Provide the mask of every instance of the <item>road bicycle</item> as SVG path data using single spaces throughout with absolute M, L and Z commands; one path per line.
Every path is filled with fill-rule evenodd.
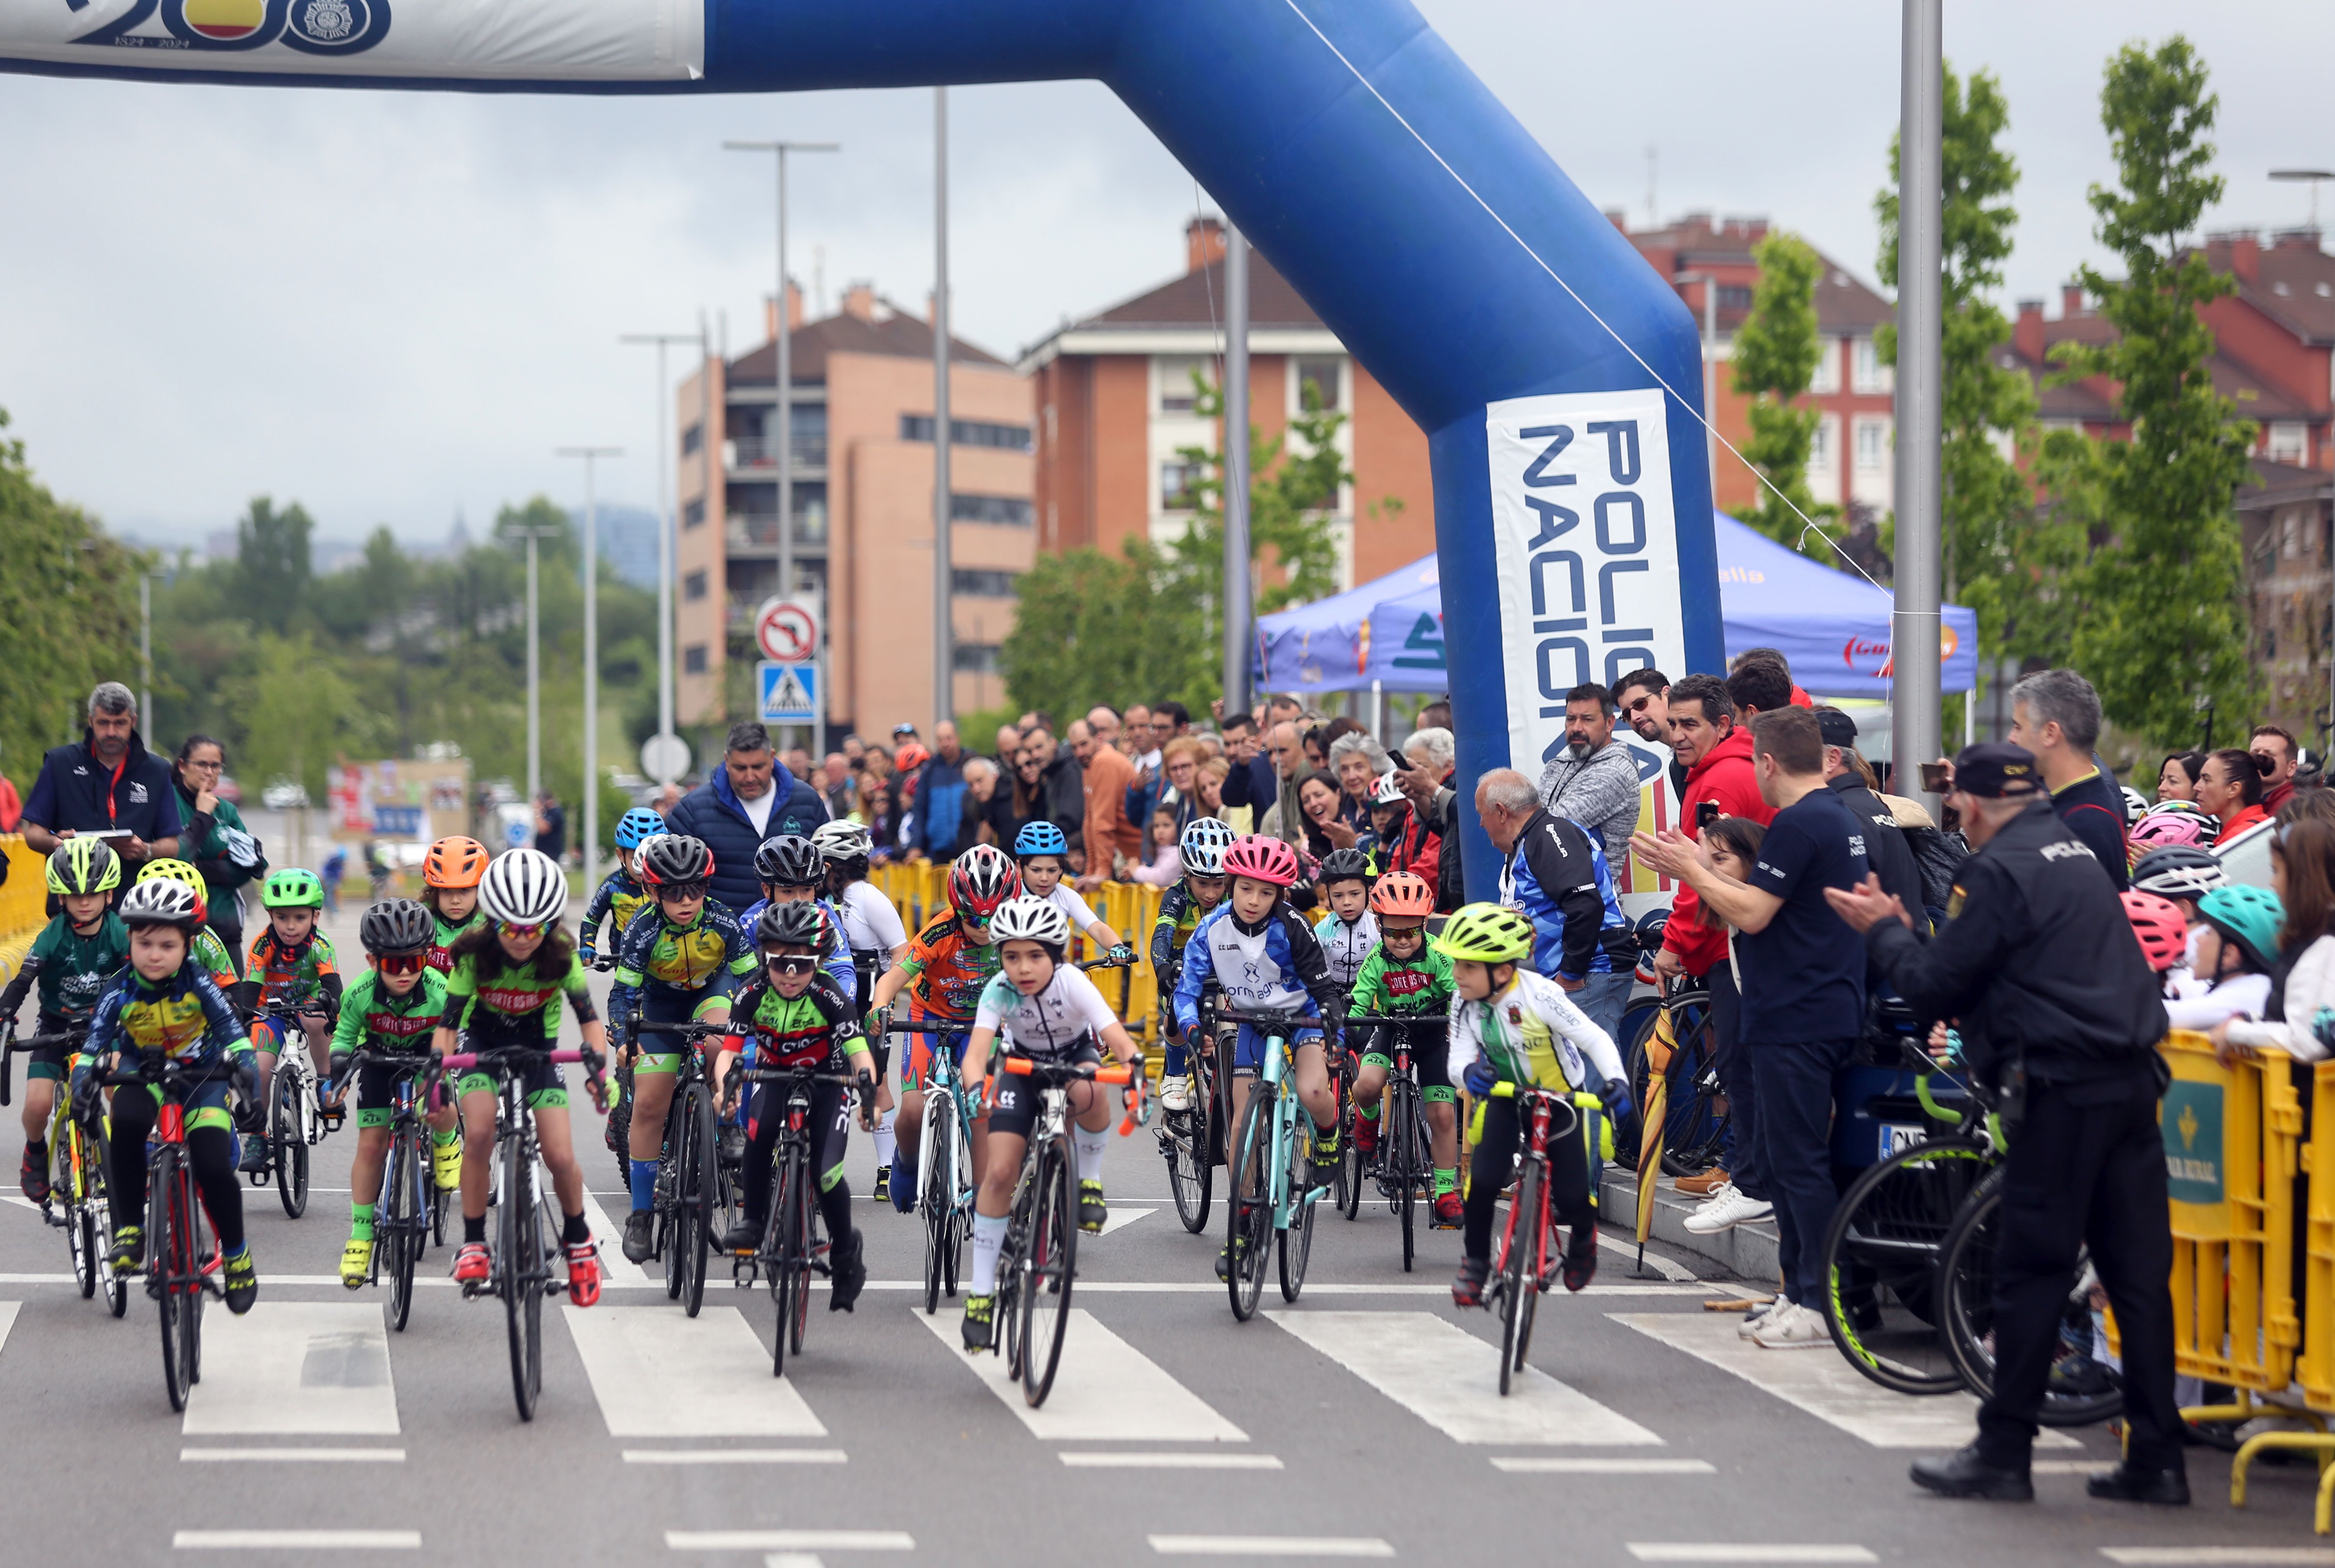
M 393 1073 L 391 1132 L 374 1224 L 375 1240 L 365 1283 L 378 1284 L 385 1258 L 390 1274 L 390 1323 L 401 1332 L 406 1327 L 412 1302 L 416 1266 L 433 1236 L 442 1244 L 449 1193 L 438 1188 L 434 1178 L 431 1135 L 421 1112 L 422 1096 L 419 1084 L 427 1078 L 434 1058 L 428 1050 L 396 1052 L 360 1050 L 351 1053 L 345 1081 L 354 1085 L 356 1070 L 373 1066 Z
M 1000 1326 L 1009 1376 L 1022 1381 L 1026 1404 L 1034 1408 L 1044 1404 L 1056 1374 L 1071 1308 L 1079 1226 L 1078 1168 L 1067 1111 L 1068 1089 L 1072 1083 L 1126 1084 L 1133 1077 L 1130 1068 L 1007 1055 L 997 1064 L 1003 1072 L 1031 1079 L 1041 1098 L 1008 1211 L 1008 1226 L 1000 1252 L 992 1321 Z M 1122 1136 L 1133 1129 L 1132 1116 L 1120 1126 Z
M 1231 1077 L 1219 1064 L 1228 1060 L 1230 1030 L 1216 1015 L 1221 1002 L 1211 983 L 1201 998 L 1198 1021 L 1187 1041 L 1188 1067 L 1193 1079 L 1190 1104 L 1183 1112 L 1162 1112 L 1157 1132 L 1158 1147 L 1168 1167 L 1171 1192 L 1179 1219 L 1188 1233 L 1197 1234 L 1205 1231 L 1211 1208 L 1214 1168 L 1225 1162 L 1225 1144 L 1229 1125 Z
M 858 1086 L 858 1079 L 810 1068 L 741 1068 L 731 1077 L 737 1081 L 776 1085 L 786 1107 L 776 1146 L 767 1216 L 757 1251 L 732 1263 L 733 1282 L 742 1289 L 760 1278 L 768 1282 L 778 1314 L 773 1337 L 772 1376 L 782 1376 L 788 1354 L 800 1354 L 806 1335 L 812 1274 L 831 1278 L 831 1243 L 820 1234 L 817 1173 L 813 1166 L 814 1131 L 809 1123 L 813 1089 L 821 1085 Z M 873 1106 L 872 1098 L 863 1101 L 863 1112 Z
M 1586 1114 L 1603 1108 L 1594 1094 L 1556 1091 L 1503 1080 L 1494 1083 L 1491 1097 L 1516 1099 L 1524 1147 L 1519 1172 L 1491 1276 L 1490 1293 L 1501 1314 L 1503 1338 L 1498 1391 L 1505 1397 L 1510 1390 L 1512 1376 L 1524 1369 L 1539 1296 L 1547 1291 L 1563 1254 L 1560 1247 L 1552 1262 L 1551 1243 L 1555 1228 L 1548 1182 L 1551 1146 L 1567 1140 Z
M 527 1069 L 537 1062 L 586 1064 L 598 1095 L 599 1052 L 576 1050 L 544 1050 L 528 1046 L 508 1046 L 443 1055 L 437 1064 L 441 1075 L 482 1070 L 496 1079 L 497 1116 L 490 1201 L 498 1217 L 489 1279 L 463 1284 L 466 1300 L 490 1294 L 504 1302 L 515 1400 L 521 1420 L 532 1421 L 541 1391 L 541 1311 L 543 1300 L 567 1288 L 554 1267 L 565 1223 L 541 1163 L 535 1121 L 524 1088 Z
M 983 1113 L 968 1095 L 948 1037 L 970 1033 L 972 1020 L 928 1016 L 911 1023 L 892 1022 L 887 1032 L 933 1037 L 918 1142 L 916 1209 L 924 1229 L 924 1312 L 933 1316 L 943 1294 L 955 1297 L 965 1247 L 970 1239 L 974 1197 L 971 1137 L 976 1118 Z
M 74 1279 L 82 1299 L 92 1299 L 102 1285 L 111 1314 L 118 1319 L 127 1311 L 128 1282 L 106 1267 L 106 1250 L 112 1234 L 108 1136 L 102 1114 L 84 1121 L 72 1115 L 69 1084 L 85 1028 L 16 1039 L 12 1026 L 0 1061 L 0 1108 L 12 1104 L 12 1077 L 5 1057 L 60 1045 L 71 1048 L 65 1060 L 66 1077 L 56 1082 L 44 1135 L 48 1154 L 50 1195 L 40 1208 L 45 1224 L 66 1230 Z
M 642 1032 L 680 1037 L 684 1040 L 668 1107 L 653 1200 L 654 1214 L 653 1254 L 664 1266 L 668 1299 L 682 1301 L 686 1315 L 695 1318 L 701 1310 L 713 1239 L 726 1230 L 734 1205 L 721 1158 L 720 1117 L 702 1041 L 738 1032 L 731 1022 L 647 1023 L 636 1011 L 625 1021 L 635 1042 Z
M 1672 1047 L 1662 1074 L 1666 1089 L 1661 1132 L 1661 1171 L 1675 1178 L 1698 1175 L 1720 1161 L 1730 1116 L 1718 1066 L 1718 1048 L 1709 991 L 1681 979 L 1664 994 L 1662 1005 L 1650 1011 L 1622 1052 L 1634 1107 L 1651 1105 L 1649 1087 L 1656 1031 L 1667 1026 Z M 1641 1139 L 1649 1134 L 1642 1112 L 1631 1118 L 1631 1127 L 1615 1128 L 1618 1158 L 1635 1166 Z
M 267 1169 L 248 1174 L 255 1188 L 274 1180 L 286 1217 L 296 1219 L 304 1215 L 310 1190 L 310 1150 L 326 1136 L 328 1119 L 317 1095 L 318 1080 L 302 1020 L 311 1018 L 330 1023 L 335 1014 L 313 997 L 290 1008 L 263 1004 L 247 1015 L 247 1021 L 268 1018 L 283 1023 L 277 1063 L 270 1088 L 264 1138 L 268 1153 Z M 330 1119 L 335 1126 L 340 1118 L 337 1112 Z
M 1290 1034 L 1299 1027 L 1321 1028 L 1321 1021 L 1295 1011 L 1226 1011 L 1223 1021 L 1249 1025 L 1264 1034 L 1262 1069 L 1252 1083 L 1233 1147 L 1237 1151 L 1228 1194 L 1228 1292 L 1235 1320 L 1246 1321 L 1254 1315 L 1262 1292 L 1267 1250 L 1277 1250 L 1280 1290 L 1285 1302 L 1294 1302 L 1302 1290 L 1312 1242 L 1314 1205 L 1331 1190 L 1313 1181 L 1311 1154 L 1315 1127 L 1295 1091 Z
M 1381 1099 L 1380 1135 L 1377 1156 L 1365 1171 L 1353 1135 L 1353 1118 L 1345 1121 L 1346 1139 L 1341 1165 L 1351 1164 L 1355 1171 L 1353 1203 L 1345 1216 L 1352 1220 L 1360 1209 L 1360 1187 L 1364 1176 L 1373 1176 L 1379 1192 L 1400 1220 L 1403 1272 L 1412 1272 L 1415 1253 L 1416 1209 L 1421 1201 L 1433 1202 L 1433 1167 L 1430 1133 L 1426 1124 L 1422 1089 L 1410 1052 L 1410 1031 L 1419 1027 L 1440 1031 L 1447 1027 L 1442 1016 L 1355 1014 L 1346 1020 L 1350 1025 L 1390 1027 L 1392 1036 L 1391 1061 Z
M 174 1412 L 185 1410 L 191 1386 L 199 1379 L 200 1322 L 206 1295 L 225 1296 L 220 1276 L 224 1260 L 202 1204 L 185 1147 L 184 1098 L 188 1091 L 228 1076 L 232 1069 L 224 1062 L 194 1069 L 160 1055 L 140 1055 L 134 1064 L 105 1074 L 101 1081 L 108 1087 L 160 1094 L 149 1171 L 145 1228 L 146 1292 L 158 1304 L 166 1389 Z

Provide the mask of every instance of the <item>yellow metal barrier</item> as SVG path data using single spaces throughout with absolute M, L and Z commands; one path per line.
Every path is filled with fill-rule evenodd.
M 2330 1534 L 2330 1514 L 2335 1514 L 2335 1436 L 2324 1431 L 2324 1416 L 2335 1412 L 2335 1062 L 2321 1062 L 2312 1069 L 2311 1136 L 2296 1161 L 2304 1177 L 2304 1253 L 2300 1270 L 2290 1270 L 2290 1282 L 2299 1273 L 2302 1304 L 2299 1354 L 2291 1359 L 2293 1379 L 2303 1394 L 2308 1419 L 2322 1429 L 2313 1432 L 2271 1431 L 2249 1439 L 2241 1447 L 2231 1466 L 2231 1498 L 2233 1507 L 2245 1502 L 2248 1467 L 2255 1457 L 2270 1447 L 2312 1452 L 2321 1470 L 2313 1521 L 2318 1534 Z M 2264 1081 L 2294 1095 L 2290 1082 L 2295 1068 L 2282 1055 L 2272 1054 L 2263 1064 Z M 2251 1405 L 2253 1411 L 2293 1416 L 2288 1408 Z M 2273 1095 L 2266 1125 L 2282 1119 Z M 2294 1182 L 2272 1180 L 2268 1184 L 2293 1190 Z M 2291 1211 L 2287 1215 L 2287 1235 L 2291 1238 Z M 2176 1314 L 2182 1304 L 2176 1290 Z
M 7 861 L 8 876 L 5 886 L 0 886 L 0 985 L 14 976 L 31 944 L 47 922 L 45 859 L 27 847 L 19 835 L 0 836 L 0 851 Z

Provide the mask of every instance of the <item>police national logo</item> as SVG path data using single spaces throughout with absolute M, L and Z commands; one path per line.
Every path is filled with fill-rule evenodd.
M 90 47 L 155 49 L 197 54 L 247 53 L 277 44 L 310 54 L 354 54 L 372 49 L 388 35 L 391 24 L 390 0 L 61 0 L 77 19 L 92 24 L 72 36 L 73 44 Z

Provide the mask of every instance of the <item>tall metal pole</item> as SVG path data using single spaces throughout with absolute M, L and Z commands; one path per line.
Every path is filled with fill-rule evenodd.
M 596 605 L 597 562 L 596 460 L 622 455 L 622 449 L 611 445 L 557 449 L 557 456 L 580 458 L 585 464 L 586 518 L 582 556 L 584 596 L 583 753 L 582 826 L 574 836 L 579 848 L 584 882 L 587 888 L 596 884 L 596 842 L 598 796 L 598 647 Z
M 1898 792 L 1912 795 L 1919 789 L 1914 768 L 1941 745 L 1942 428 L 1942 221 L 1943 0 L 1904 0 L 1901 93 L 1900 247 L 1895 450 L 1898 489 L 1892 649 L 1893 751 Z
M 654 344 L 657 351 L 657 418 L 658 615 L 657 656 L 658 735 L 674 734 L 674 691 L 673 585 L 676 513 L 667 467 L 671 450 L 668 422 L 670 390 L 667 360 L 668 344 L 704 343 L 702 327 L 697 333 L 624 334 L 619 341 L 628 344 Z M 710 378 L 702 378 L 702 389 L 708 400 L 708 407 L 701 410 L 701 448 L 711 447 Z M 704 504 L 711 504 L 711 469 Z
M 1252 602 L 1249 531 L 1249 440 L 1250 419 L 1248 247 L 1245 237 L 1228 223 L 1226 227 L 1226 339 L 1222 421 L 1224 552 L 1221 595 L 1223 612 L 1223 691 L 1226 718 L 1250 706 L 1249 671 Z
M 138 722 L 150 743 L 159 743 L 159 736 L 153 726 L 151 693 L 151 625 L 150 576 L 141 571 L 140 581 L 141 624 L 140 646 L 141 662 L 141 687 L 139 699 Z
M 935 278 L 934 296 L 935 443 L 934 523 L 935 528 L 934 614 L 935 730 L 953 717 L 952 541 L 951 453 L 953 423 L 950 395 L 947 157 L 947 89 L 935 88 Z
M 506 540 L 524 537 L 527 554 L 527 807 L 532 812 L 541 790 L 541 745 L 538 590 L 538 539 L 557 535 L 557 527 L 518 525 L 499 528 L 498 536 Z

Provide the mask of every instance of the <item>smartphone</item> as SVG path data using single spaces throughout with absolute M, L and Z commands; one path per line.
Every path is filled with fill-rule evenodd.
M 1921 783 L 1925 793 L 1941 794 L 1948 791 L 1952 784 L 1952 769 L 1948 763 L 1938 761 L 1920 764 Z
M 1707 799 L 1698 804 L 1696 810 L 1696 827 L 1698 835 L 1724 814 L 1719 801 Z

